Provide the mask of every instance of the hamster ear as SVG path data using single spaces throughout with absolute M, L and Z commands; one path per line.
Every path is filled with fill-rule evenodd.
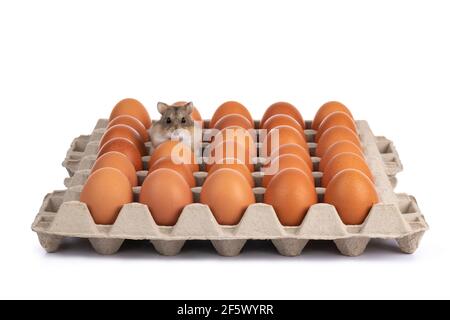
M 191 115 L 193 111 L 194 106 L 193 103 L 194 102 L 189 102 L 185 104 L 185 106 L 187 114 Z
M 160 102 L 158 102 L 157 107 L 158 110 L 160 114 L 164 114 L 167 110 L 169 107 L 166 103 Z

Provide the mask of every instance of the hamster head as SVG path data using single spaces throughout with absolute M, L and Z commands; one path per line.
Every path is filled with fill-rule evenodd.
M 155 123 L 151 128 L 150 135 L 153 146 L 156 147 L 163 142 L 169 140 L 180 140 L 191 144 L 193 134 L 194 134 L 195 123 L 191 115 L 193 111 L 193 103 L 189 102 L 183 105 L 170 105 L 159 101 L 157 108 L 161 116 L 160 120 Z

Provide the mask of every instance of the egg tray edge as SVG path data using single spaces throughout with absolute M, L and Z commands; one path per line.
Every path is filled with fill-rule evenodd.
M 342 222 L 333 206 L 326 204 L 318 204 L 311 207 L 300 227 L 285 227 L 281 225 L 272 207 L 265 204 L 254 204 L 247 209 L 240 223 L 236 226 L 219 226 L 207 205 L 193 204 L 185 207 L 176 225 L 172 227 L 157 226 L 152 217 L 147 206 L 137 203 L 126 204 L 123 208 L 113 226 L 95 225 L 86 205 L 78 201 L 63 202 L 68 191 L 56 191 L 46 197 L 40 213 L 33 225 L 33 230 L 37 232 L 42 245 L 48 252 L 57 251 L 63 239 L 67 237 L 85 238 L 89 239 L 95 250 L 102 254 L 112 254 L 118 251 L 124 240 L 150 240 L 158 252 L 164 255 L 178 254 L 186 240 L 210 240 L 221 256 L 237 256 L 247 240 L 271 240 L 283 256 L 297 256 L 309 240 L 333 240 L 344 255 L 355 256 L 362 254 L 372 238 L 396 239 L 403 252 L 412 253 L 416 250 L 420 239 L 427 228 L 425 221 L 420 213 L 414 198 L 404 194 L 398 195 L 404 212 L 400 212 L 396 206 L 381 204 L 374 206 L 364 224 L 360 226 L 345 226 Z M 48 211 L 61 205 L 56 213 Z

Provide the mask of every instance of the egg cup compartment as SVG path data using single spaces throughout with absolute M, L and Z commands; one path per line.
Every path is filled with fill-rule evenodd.
M 402 167 L 396 151 L 391 141 L 381 137 L 374 137 L 366 121 L 357 121 L 358 132 L 368 165 L 373 174 L 380 203 L 374 206 L 362 225 L 348 226 L 343 224 L 335 208 L 329 204 L 319 203 L 311 206 L 301 225 L 297 227 L 286 227 L 281 225 L 272 206 L 260 203 L 249 206 L 239 224 L 235 226 L 220 226 L 208 206 L 197 203 L 186 206 L 174 227 L 157 226 L 147 206 L 137 203 L 128 204 L 123 207 L 115 223 L 109 226 L 95 224 L 86 205 L 78 201 L 81 191 L 95 160 L 100 132 L 107 124 L 107 120 L 99 120 L 95 130 L 97 135 L 85 136 L 81 139 L 87 144 L 84 152 L 78 151 L 73 143 L 67 157 L 76 152 L 77 168 L 68 167 L 75 172 L 66 181 L 67 190 L 57 191 L 46 196 L 32 228 L 38 235 L 41 245 L 49 252 L 57 251 L 65 237 L 87 238 L 95 250 L 101 254 L 112 254 L 117 252 L 125 240 L 150 240 L 158 252 L 164 255 L 177 255 L 187 240 L 210 240 L 218 253 L 224 256 L 237 256 L 248 240 L 271 240 L 280 254 L 287 256 L 298 256 L 310 240 L 333 240 L 341 254 L 349 256 L 361 255 L 372 238 L 393 239 L 397 241 L 402 252 L 413 253 L 417 248 L 422 237 L 428 226 L 413 197 L 405 194 L 395 194 L 390 181 L 397 170 L 391 170 L 390 163 L 395 163 L 398 169 Z M 194 176 L 198 186 L 191 189 L 197 202 L 207 172 L 195 172 Z M 261 173 L 257 171 L 252 174 L 257 185 L 253 190 L 258 202 L 262 202 L 265 189 L 260 187 Z M 306 129 L 308 141 L 314 141 L 315 130 Z M 144 170 L 137 173 L 141 184 L 148 172 Z M 320 201 L 326 189 L 318 187 L 316 191 Z M 320 185 L 321 172 L 314 172 L 316 185 Z M 136 202 L 140 191 L 140 186 L 133 189 Z M 312 157 L 315 170 L 317 170 L 319 158 Z M 314 155 L 315 143 L 310 142 L 311 155 Z M 149 156 L 142 158 L 146 170 Z M 263 164 L 263 159 L 259 157 L 259 162 Z
M 381 155 L 386 167 L 386 173 L 390 178 L 395 176 L 404 169 L 398 153 L 393 142 L 385 137 L 381 136 L 377 136 L 376 138 L 378 150 Z
M 73 143 L 73 152 L 76 154 L 82 155 L 86 149 L 87 144 L 89 141 L 90 136 L 81 136 L 77 138 L 76 138 Z

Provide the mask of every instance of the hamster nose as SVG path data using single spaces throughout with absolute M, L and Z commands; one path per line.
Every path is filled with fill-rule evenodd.
M 176 132 L 173 132 L 171 136 L 172 140 L 183 140 L 183 136 L 180 132 L 174 131 Z

